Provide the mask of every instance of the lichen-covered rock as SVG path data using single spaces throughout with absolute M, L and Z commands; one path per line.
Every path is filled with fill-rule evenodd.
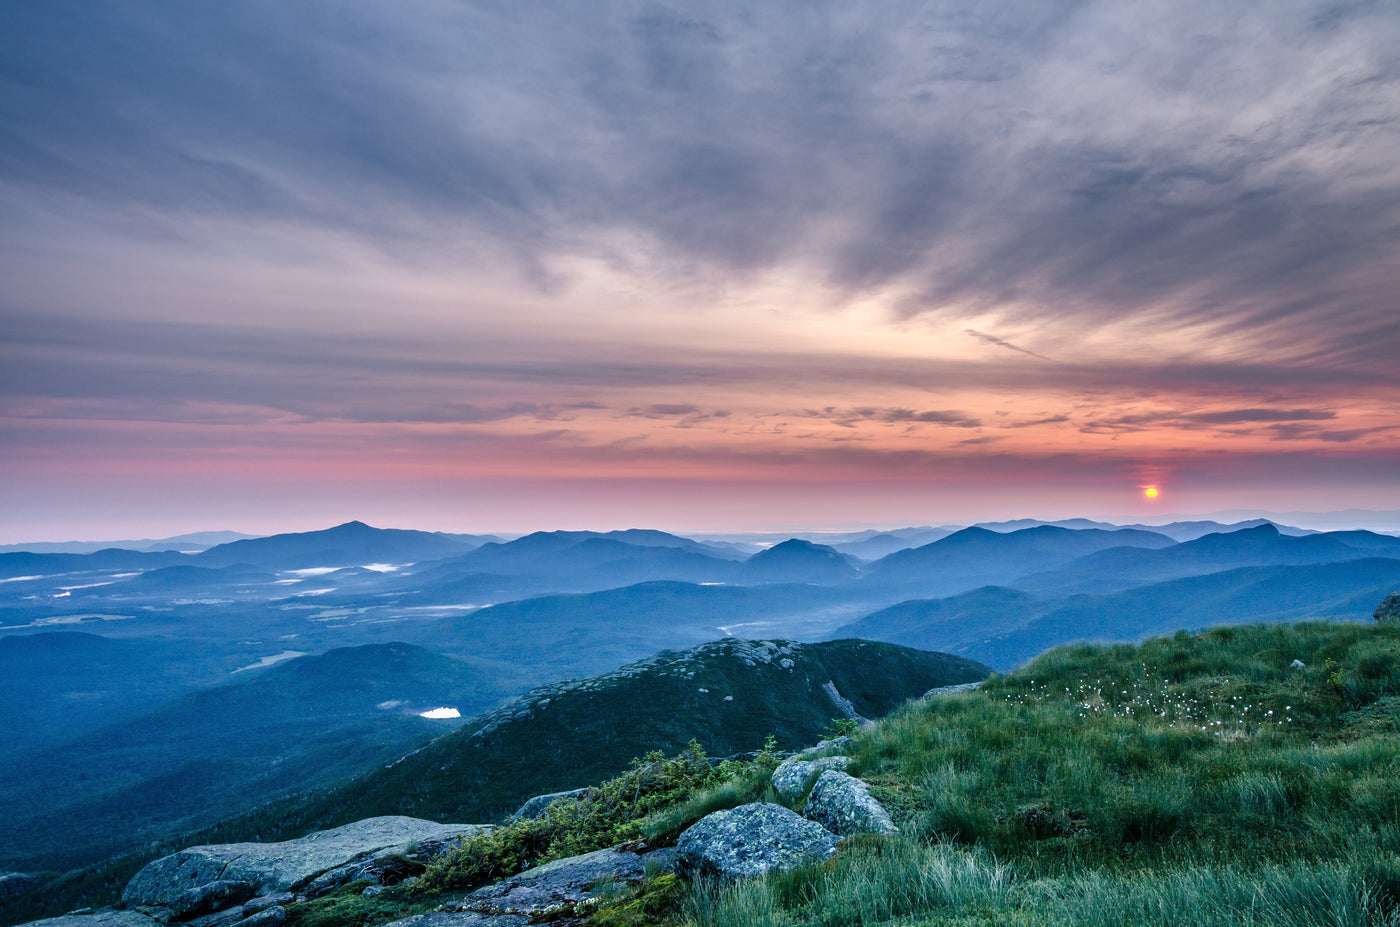
M 294 902 L 296 895 L 287 892 L 264 895 L 246 901 L 241 907 L 242 916 L 247 918 L 273 906 L 281 906 Z
M 104 910 L 95 912 L 70 914 L 38 921 L 28 922 L 17 927 L 161 927 L 154 919 L 132 911 Z
M 488 914 L 550 915 L 579 912 L 591 903 L 601 885 L 621 885 L 641 880 L 644 870 L 643 856 L 624 850 L 604 849 L 581 855 L 547 863 L 471 893 L 458 904 L 459 909 Z
M 844 770 L 853 762 L 850 757 L 840 756 L 829 756 L 812 759 L 804 759 L 799 756 L 784 761 L 772 774 L 772 783 L 775 790 L 785 801 L 793 802 L 801 798 L 815 777 L 825 770 Z
M 143 906 L 169 908 L 187 889 L 222 880 L 247 882 L 254 886 L 254 894 L 266 894 L 300 889 L 333 870 L 340 871 L 346 882 L 363 866 L 383 856 L 400 853 L 429 862 L 458 840 L 490 830 L 482 825 L 443 824 L 401 816 L 371 818 L 290 841 L 264 844 L 254 843 L 196 846 L 154 861 L 135 874 L 123 893 L 123 900 L 128 907 Z
M 411 916 L 394 922 L 385 927 L 529 927 L 531 918 L 521 915 L 493 915 L 470 912 L 441 911 Z
M 1385 597 L 1376 609 L 1373 615 L 1375 620 L 1389 622 L 1400 622 L 1400 592 L 1393 592 Z
M 272 905 L 236 922 L 237 927 L 273 927 L 286 921 L 288 916 L 285 908 L 280 905 Z
M 246 881 L 217 880 L 205 884 L 192 887 L 184 891 L 170 903 L 168 916 L 169 920 L 187 920 L 242 904 L 257 894 L 255 885 Z
M 576 800 L 580 798 L 588 792 L 588 788 L 578 789 L 551 793 L 535 796 L 529 799 L 512 815 L 511 820 L 530 820 L 544 817 L 550 807 L 559 801 Z
M 896 834 L 898 830 L 883 805 L 870 795 L 865 783 L 841 771 L 829 770 L 821 774 L 810 792 L 805 808 L 806 817 L 841 837 L 864 833 L 879 834 Z
M 677 872 L 686 877 L 707 876 L 738 878 L 757 876 L 773 870 L 783 870 L 828 858 L 835 852 L 837 837 L 821 826 L 779 805 L 768 803 L 754 803 L 708 815 L 682 833 L 677 843 Z
M 929 690 L 923 694 L 922 699 L 931 699 L 953 695 L 965 692 L 974 691 L 981 687 L 982 681 L 973 682 L 937 687 Z

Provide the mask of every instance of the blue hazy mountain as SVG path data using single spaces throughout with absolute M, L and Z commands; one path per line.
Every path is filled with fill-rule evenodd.
M 212 649 L 201 641 L 154 637 L 138 640 L 120 640 L 76 631 L 50 631 L 23 636 L 11 635 L 0 637 L 0 703 L 5 706 L 6 736 L 0 739 L 0 763 L 17 752 L 70 739 L 76 734 L 147 711 L 191 691 L 227 680 L 229 672 L 250 660 L 244 647 Z
M 158 552 L 144 552 L 113 548 L 85 554 L 16 552 L 0 554 L 0 580 L 24 576 L 68 575 L 112 571 L 142 571 L 190 561 L 188 556 L 174 551 Z
M 741 578 L 748 583 L 794 583 L 831 584 L 854 581 L 860 574 L 853 559 L 829 546 L 793 538 L 753 555 L 744 563 Z
M 176 699 L 156 709 L 94 731 L 65 744 L 8 756 L 0 764 L 0 867 L 31 869 L 94 860 L 169 832 L 205 826 L 230 812 L 288 793 L 326 785 L 398 757 L 419 744 L 498 704 L 517 687 L 510 668 L 491 663 L 462 661 L 400 643 L 341 649 L 296 659 Z M 418 714 L 441 706 L 459 709 L 459 720 L 431 720 Z
M 404 630 L 409 641 L 447 653 L 504 660 L 560 678 L 602 672 L 664 649 L 689 646 L 730 636 L 754 637 L 789 630 L 841 601 L 841 591 L 814 585 L 767 584 L 758 586 L 706 585 L 666 581 L 654 581 L 592 593 L 548 595 L 500 604 Z
M 1165 548 L 1177 543 L 1162 535 L 1135 530 L 1070 529 L 1046 525 L 1004 533 L 973 526 L 921 547 L 895 553 L 865 567 L 866 582 L 916 589 L 926 595 L 949 595 L 986 585 L 1011 585 L 1024 576 L 1058 567 L 1092 552 L 1118 547 Z
M 199 551 L 216 545 L 249 538 L 254 536 L 232 531 L 201 531 L 160 539 L 119 540 L 98 542 L 82 541 L 58 542 L 38 542 L 23 544 L 0 545 L 0 553 L 24 551 L 36 553 L 62 553 L 85 554 L 113 548 L 142 551 L 160 551 L 173 550 L 186 552 Z
M 1105 592 L 1172 579 L 1250 566 L 1334 563 L 1376 556 L 1400 557 L 1400 539 L 1363 531 L 1289 536 L 1281 534 L 1275 525 L 1267 523 L 1253 528 L 1209 535 L 1168 548 L 1155 550 L 1122 548 L 1100 551 L 1072 561 L 1053 571 L 1024 577 L 1019 586 L 1043 594 L 1059 594 Z
M 984 588 L 951 597 L 900 603 L 838 628 L 831 636 L 867 638 L 966 655 L 1000 669 L 1012 668 L 1053 646 L 1078 640 L 1137 641 L 1147 636 L 1223 624 L 1327 618 L 1367 620 L 1379 599 L 1400 587 L 1400 558 L 1368 558 L 1335 563 L 1289 566 L 1245 567 L 1158 583 L 1107 594 L 1045 597 L 1014 589 Z
M 241 563 L 274 567 L 280 570 L 302 569 L 329 566 L 349 566 L 370 563 L 399 563 L 441 559 L 471 550 L 473 543 L 460 537 L 419 531 L 373 528 L 357 520 L 320 531 L 285 534 L 221 544 L 196 555 L 194 559 L 201 566 L 228 566 Z

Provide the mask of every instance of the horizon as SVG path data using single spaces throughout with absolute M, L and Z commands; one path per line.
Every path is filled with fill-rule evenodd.
M 0 539 L 166 536 L 222 525 L 265 532 L 358 519 L 458 531 L 645 524 L 708 532 L 1086 516 L 1140 521 L 1163 512 L 1400 510 L 1400 82 L 1400 9 L 1304 1 L 1283 7 L 1190 9 L 1169 3 L 835 4 L 755 10 L 721 0 L 688 7 L 595 5 L 518 9 L 353 2 L 165 8 L 59 1 L 0 10 L 0 120 Z
M 263 531 L 207 526 L 188 531 L 141 533 L 85 538 L 27 538 L 12 540 L 0 534 L 0 546 L 101 543 L 107 541 L 159 541 L 193 534 L 229 532 L 251 538 L 321 531 L 357 522 L 376 529 L 411 530 L 461 535 L 498 536 L 508 540 L 539 532 L 574 531 L 603 533 L 626 530 L 655 530 L 683 537 L 706 539 L 743 538 L 750 539 L 852 534 L 920 528 L 961 528 L 1026 521 L 1048 523 L 1076 520 L 1119 526 L 1161 527 L 1184 522 L 1215 522 L 1225 527 L 1262 519 L 1280 526 L 1313 531 L 1369 530 L 1376 533 L 1400 535 L 1400 511 L 1352 510 L 1325 512 L 1270 512 L 1259 510 L 1229 510 L 1209 513 L 1168 513 L 1143 519 L 1081 516 L 1046 517 L 1024 516 L 1001 519 L 980 519 L 960 521 L 889 523 L 859 523 L 750 529 L 696 529 L 639 524 L 621 524 L 606 526 L 536 526 L 524 529 L 446 529 L 407 524 L 380 524 L 357 518 L 326 524 L 308 524 Z

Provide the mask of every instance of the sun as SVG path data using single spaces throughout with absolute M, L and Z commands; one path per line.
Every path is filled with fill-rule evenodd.
M 1146 500 L 1155 500 L 1159 495 L 1159 489 L 1155 484 L 1143 487 L 1143 495 Z

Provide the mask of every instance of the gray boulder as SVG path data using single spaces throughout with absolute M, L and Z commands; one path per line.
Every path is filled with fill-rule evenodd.
M 843 837 L 864 833 L 879 834 L 896 834 L 898 830 L 883 805 L 870 795 L 866 783 L 841 771 L 829 770 L 821 774 L 809 794 L 805 808 L 805 816 L 830 831 Z
M 1393 592 L 1385 597 L 1375 610 L 1373 617 L 1376 621 L 1391 622 L 1400 622 L 1400 592 Z
M 300 890 L 329 873 L 337 872 L 340 884 L 371 868 L 377 859 L 400 854 L 426 863 L 442 854 L 457 841 L 491 830 L 483 825 L 442 824 L 398 815 L 368 819 L 294 840 L 267 844 L 254 843 L 196 846 L 154 861 L 135 874 L 122 894 L 127 907 L 147 906 L 168 909 L 189 889 L 222 880 L 251 883 L 255 895 Z
M 588 792 L 588 788 L 578 789 L 551 793 L 535 796 L 529 799 L 512 815 L 511 820 L 531 820 L 544 817 L 550 806 L 560 801 L 579 799 Z
M 123 911 L 105 910 L 86 913 L 77 913 L 26 923 L 18 927 L 160 927 L 159 923 L 151 918 L 132 911 Z
M 677 843 L 676 865 L 678 873 L 686 877 L 713 876 L 730 879 L 757 876 L 770 871 L 788 869 L 829 858 L 835 851 L 838 838 L 819 824 L 806 820 L 782 806 L 769 803 L 754 803 L 708 815 L 682 833 Z
M 825 770 L 845 770 L 853 761 L 850 757 L 840 756 L 830 756 L 807 760 L 799 756 L 784 761 L 772 774 L 772 783 L 775 790 L 785 801 L 794 802 L 801 798 L 814 778 Z

